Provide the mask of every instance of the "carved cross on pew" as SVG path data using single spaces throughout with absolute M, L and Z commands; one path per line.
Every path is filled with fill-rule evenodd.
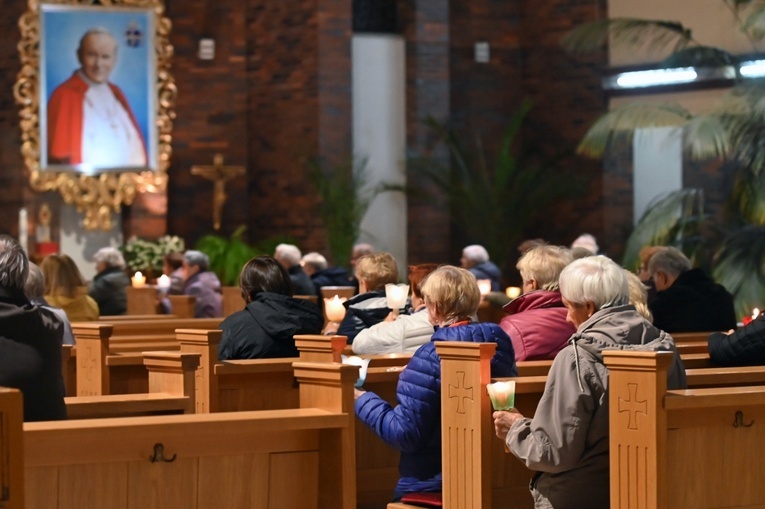
M 192 175 L 198 175 L 213 181 L 214 185 L 213 198 L 213 225 L 215 230 L 219 230 L 221 226 L 222 210 L 227 198 L 225 191 L 225 183 L 229 180 L 241 175 L 245 174 L 245 166 L 224 166 L 222 154 L 217 153 L 214 157 L 213 165 L 196 165 L 191 168 Z
M 464 414 L 465 412 L 464 406 L 466 401 L 473 401 L 473 387 L 465 387 L 466 372 L 458 372 L 459 378 L 457 386 L 449 385 L 448 390 L 449 399 L 457 398 L 457 413 Z

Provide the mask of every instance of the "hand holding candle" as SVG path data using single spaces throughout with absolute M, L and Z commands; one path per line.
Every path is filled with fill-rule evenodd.
M 135 274 L 131 279 L 133 289 L 134 288 L 143 288 L 146 284 L 146 278 L 140 271 L 135 273 Z

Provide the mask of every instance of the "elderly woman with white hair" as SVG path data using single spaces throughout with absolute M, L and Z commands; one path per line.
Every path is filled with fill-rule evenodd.
M 113 247 L 103 247 L 94 254 L 93 259 L 96 264 L 96 274 L 92 280 L 88 294 L 95 300 L 98 305 L 100 314 L 110 316 L 127 314 L 127 298 L 126 289 L 131 283 L 124 271 L 126 265 L 123 256 L 119 250 Z
M 559 281 L 563 302 L 567 309 L 567 319 L 577 329 L 566 347 L 554 358 L 542 397 L 533 418 L 527 418 L 517 412 L 494 412 L 496 436 L 504 440 L 509 450 L 530 468 L 537 471 L 530 486 L 536 509 L 570 509 L 586 507 L 590 509 L 609 509 L 608 371 L 602 360 L 602 350 L 675 351 L 675 359 L 668 376 L 668 387 L 672 389 L 684 388 L 686 384 L 684 368 L 670 336 L 643 318 L 629 302 L 628 282 L 621 267 L 605 256 L 594 256 L 574 261 L 562 271 Z

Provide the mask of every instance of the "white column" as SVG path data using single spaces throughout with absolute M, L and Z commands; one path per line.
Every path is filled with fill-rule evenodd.
M 402 36 L 390 34 L 364 34 L 352 35 L 352 128 L 354 157 L 358 160 L 366 160 L 365 174 L 369 188 L 383 182 L 402 185 L 406 184 L 405 159 L 406 127 L 405 110 L 405 44 Z M 407 211 L 405 194 L 400 192 L 387 192 L 378 195 L 372 202 L 361 224 L 360 242 L 369 242 L 379 250 L 390 252 L 397 260 L 402 281 L 406 272 L 407 262 Z
M 671 127 L 638 129 L 635 133 L 633 141 L 633 197 L 633 223 L 637 223 L 651 201 L 659 195 L 682 189 L 682 132 L 679 128 Z

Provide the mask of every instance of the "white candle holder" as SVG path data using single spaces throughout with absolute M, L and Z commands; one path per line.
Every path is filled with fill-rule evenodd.
M 492 283 L 490 279 L 478 279 L 477 282 L 480 292 L 481 296 L 484 297 L 490 293 L 492 287 Z
M 505 292 L 508 298 L 513 299 L 517 298 L 521 293 L 521 288 L 512 286 L 506 288 Z
M 331 298 L 324 298 L 324 302 L 325 316 L 329 322 L 341 323 L 346 313 L 346 309 L 343 303 L 348 299 L 344 298 L 340 298 L 336 295 Z
M 163 274 L 158 278 L 156 287 L 163 293 L 167 293 L 171 285 L 171 280 L 167 275 Z
M 140 271 L 135 273 L 135 274 L 131 279 L 132 287 L 135 288 L 141 288 L 145 287 L 146 283 L 146 278 Z
M 401 309 L 405 307 L 409 292 L 409 285 L 405 284 L 394 284 L 390 283 L 385 285 L 387 307 L 391 309 L 394 315 L 398 315 Z
M 505 382 L 498 382 L 487 384 L 487 391 L 491 400 L 494 410 L 500 411 L 501 410 L 506 411 L 512 409 L 514 406 L 515 388 L 515 381 L 507 381 Z

